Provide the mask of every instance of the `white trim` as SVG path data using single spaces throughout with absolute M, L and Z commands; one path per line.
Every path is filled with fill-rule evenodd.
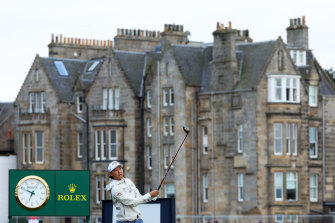
M 114 159 L 118 159 L 118 137 L 117 130 L 111 129 L 109 129 L 108 132 L 108 157 L 110 160 Z M 115 156 L 113 156 L 111 155 L 112 147 L 113 146 L 115 146 Z M 112 136 L 112 132 L 115 132 L 115 142 L 110 141 L 112 140 L 111 134 Z
M 238 125 L 237 132 L 237 152 L 239 153 L 243 153 L 243 125 Z
M 317 107 L 318 92 L 316 91 L 318 90 L 317 86 L 314 86 L 310 85 L 309 87 L 308 94 L 309 106 L 312 107 Z
M 82 149 L 83 145 L 83 133 L 81 132 L 77 132 L 77 158 L 81 158 L 83 157 L 82 153 L 83 151 L 82 152 L 83 147 Z
M 203 135 L 202 139 L 203 149 L 203 154 L 208 154 L 208 130 L 207 126 L 203 126 L 202 129 L 202 137 Z
M 151 146 L 147 146 L 147 167 L 150 171 L 152 168 L 152 150 Z
M 289 180 L 295 182 L 295 188 L 296 198 L 295 200 L 291 199 L 289 200 L 288 198 L 288 201 L 298 201 L 298 174 L 297 172 L 287 172 L 286 175 L 286 196 L 287 194 L 288 186 Z M 288 177 L 289 177 L 291 173 L 292 173 L 292 176 L 294 176 L 294 179 L 288 179 Z

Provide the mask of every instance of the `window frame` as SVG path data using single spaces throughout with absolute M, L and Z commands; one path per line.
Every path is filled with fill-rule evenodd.
M 203 202 L 206 203 L 208 202 L 208 196 L 209 198 L 208 194 L 209 196 L 208 191 L 208 174 L 203 174 Z
M 36 131 L 35 134 L 35 163 L 38 164 L 43 164 L 44 162 L 44 135 L 43 131 Z M 41 150 L 41 160 L 38 160 L 38 150 Z M 38 141 L 38 137 L 39 133 L 41 136 L 41 145 L 38 145 L 39 139 Z
M 109 129 L 108 132 L 108 158 L 111 160 L 117 160 L 118 158 L 118 147 L 119 149 L 118 142 L 118 133 L 116 129 Z M 115 142 L 112 142 L 112 132 L 116 133 L 115 134 Z M 115 154 L 117 155 L 113 156 L 112 155 L 112 147 L 115 146 Z
M 308 96 L 309 100 L 308 99 L 309 103 L 309 106 L 312 107 L 317 107 L 318 105 L 317 101 L 318 95 L 318 90 L 317 86 L 309 85 L 308 95 L 309 97 Z
M 169 162 L 169 145 L 165 144 L 164 146 L 163 144 L 163 157 L 164 165 L 164 169 L 167 169 L 169 165 L 168 160 Z
M 77 95 L 77 113 L 83 113 L 83 107 L 84 101 L 83 100 L 83 96 L 79 95 Z
M 299 104 L 300 102 L 300 79 L 301 77 L 297 75 L 279 74 L 267 74 L 268 80 L 268 103 L 286 103 Z
M 274 123 L 274 154 L 277 155 L 283 155 L 283 128 L 282 123 Z M 276 131 L 277 131 L 276 127 L 280 127 L 280 131 L 278 128 L 280 135 L 281 136 L 277 136 Z M 280 142 L 280 148 L 277 148 L 277 142 Z M 280 149 L 280 152 L 278 152 L 278 149 Z
M 274 193 L 275 201 L 283 201 L 284 195 L 284 181 L 283 174 L 284 176 L 283 172 L 274 172 Z M 277 197 L 277 190 L 280 190 L 280 197 Z M 279 179 L 280 177 L 280 181 Z
M 298 201 L 298 173 L 296 172 L 287 172 L 286 175 L 286 196 L 287 201 L 293 202 Z M 289 182 L 293 182 L 292 181 L 295 183 L 295 192 L 296 198 L 294 199 L 289 199 L 287 198 L 288 196 L 288 188 L 289 190 L 288 186 Z M 295 177 L 291 179 L 290 176 L 294 176 Z
M 147 108 L 151 108 L 152 106 L 152 99 L 151 90 L 147 90 Z
M 242 173 L 238 173 L 238 201 L 240 202 L 244 201 L 245 194 L 244 183 L 244 174 Z
M 318 158 L 318 128 L 316 127 L 311 126 L 310 128 L 309 126 L 309 158 Z M 311 134 L 314 134 L 310 131 L 313 129 L 316 131 L 314 133 L 315 141 L 312 141 L 311 136 Z M 311 154 L 312 149 L 312 145 L 314 145 L 314 155 Z
M 152 150 L 151 146 L 147 146 L 147 168 L 150 170 L 152 170 Z
M 163 134 L 164 136 L 168 136 L 169 132 L 169 117 L 167 116 L 163 116 Z
M 317 202 L 318 200 L 318 175 L 316 174 L 311 174 L 310 177 L 310 186 L 309 184 L 310 190 L 309 190 L 310 192 L 310 201 L 313 202 Z M 311 195 L 315 194 L 314 195 L 314 196 Z M 315 185 L 312 184 L 314 183 Z M 314 194 L 313 192 L 314 189 Z
M 202 140 L 203 150 L 203 154 L 208 154 L 208 130 L 207 126 L 203 126 L 202 129 L 202 137 L 203 135 Z
M 238 139 L 237 146 L 238 144 L 237 148 L 237 152 L 239 153 L 243 153 L 244 152 L 243 149 L 243 126 L 241 123 L 239 126 L 238 124 L 237 133 Z
M 152 122 L 151 118 L 147 118 L 147 137 L 152 137 Z
M 82 132 L 77 132 L 77 158 L 83 158 L 83 134 Z
M 174 198 L 175 196 L 175 185 L 173 184 L 165 184 L 164 187 L 164 197 L 167 198 Z M 173 192 L 174 193 L 171 193 L 171 187 Z M 172 197 L 167 195 L 172 194 L 172 196 Z

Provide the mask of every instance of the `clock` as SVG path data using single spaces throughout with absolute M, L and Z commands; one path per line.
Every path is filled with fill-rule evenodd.
M 28 210 L 37 210 L 41 208 L 45 205 L 46 205 L 48 201 L 50 196 L 50 192 L 49 187 L 45 180 L 38 176 L 32 175 L 23 178 L 19 181 L 16 187 L 15 192 L 15 197 L 19 205 Z

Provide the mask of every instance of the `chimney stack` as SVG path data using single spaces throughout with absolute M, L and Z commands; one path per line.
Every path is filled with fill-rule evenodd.
M 305 16 L 304 16 L 301 18 L 290 19 L 290 26 L 286 29 L 287 31 L 287 43 L 288 47 L 294 48 L 307 49 L 308 49 L 308 26 L 306 25 Z
M 217 23 L 217 29 L 213 33 L 214 38 L 213 49 L 213 59 L 211 67 L 212 72 L 211 79 L 211 88 L 213 91 L 218 90 L 231 90 L 238 81 L 238 68 L 236 54 L 236 40 L 238 31 L 232 28 L 231 22 L 229 22 L 227 28 L 222 24 Z

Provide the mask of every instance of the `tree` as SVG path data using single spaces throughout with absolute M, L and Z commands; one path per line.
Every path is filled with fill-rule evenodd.
M 335 69 L 334 71 L 331 67 L 330 69 L 325 69 L 324 71 L 328 74 L 330 78 L 334 83 L 335 85 Z

